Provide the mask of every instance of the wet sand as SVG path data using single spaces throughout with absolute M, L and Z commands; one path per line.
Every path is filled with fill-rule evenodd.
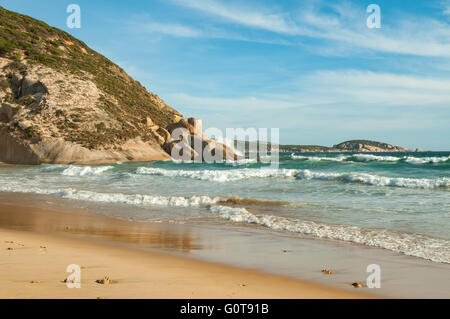
M 0 229 L 37 233 L 80 240 L 86 242 L 148 254 L 170 255 L 186 260 L 206 261 L 211 264 L 218 264 L 286 277 L 352 294 L 369 294 L 373 296 L 393 298 L 449 298 L 450 272 L 450 265 L 432 262 L 419 258 L 407 256 L 387 250 L 336 241 L 320 240 L 283 232 L 278 232 L 255 226 L 225 223 L 214 220 L 198 220 L 185 224 L 158 223 L 130 221 L 102 216 L 110 213 L 107 207 L 87 208 L 73 207 L 81 205 L 79 201 L 61 200 L 48 196 L 12 193 L 0 193 Z M 364 284 L 369 274 L 366 269 L 371 263 L 381 266 L 381 289 L 370 289 L 363 285 L 362 289 L 354 289 L 350 284 L 356 281 Z M 324 275 L 320 269 L 332 269 L 333 275 Z M 119 209 L 130 209 L 128 206 Z
M 201 242 L 197 243 L 197 235 L 190 228 L 177 225 L 131 222 L 97 216 L 81 209 L 55 207 L 42 209 L 43 202 L 27 202 L 21 204 L 0 204 L 0 298 L 220 298 L 358 298 L 371 297 L 366 291 L 360 290 L 348 291 L 281 276 L 268 274 L 255 270 L 234 267 L 211 262 L 195 260 L 185 256 L 193 251 L 210 251 L 218 248 Z M 65 271 L 69 264 L 78 264 L 81 268 L 81 288 L 69 289 L 63 281 L 70 274 Z M 112 284 L 103 285 L 95 282 L 107 275 L 113 280 Z M 161 252 L 165 251 L 179 252 L 179 257 Z

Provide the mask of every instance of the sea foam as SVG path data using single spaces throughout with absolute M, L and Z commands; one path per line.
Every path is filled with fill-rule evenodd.
M 224 206 L 227 201 L 227 197 L 198 195 L 190 196 L 163 196 L 138 194 L 104 193 L 69 188 L 61 189 L 48 189 L 29 185 L 28 187 L 19 181 L 0 185 L 0 191 L 42 194 L 56 196 L 67 199 L 106 203 L 123 204 L 147 207 L 157 206 L 170 207 L 180 207 L 203 208 L 208 210 L 215 216 L 235 222 L 247 223 L 260 225 L 271 229 L 298 233 L 319 238 L 339 240 L 388 249 L 397 252 L 426 259 L 437 262 L 450 263 L 450 241 L 416 234 L 401 233 L 395 231 L 367 229 L 355 226 L 333 225 L 270 215 L 257 215 L 250 212 L 245 208 Z
M 450 156 L 434 157 L 423 157 L 405 156 L 401 157 L 393 156 L 387 156 L 368 154 L 339 155 L 335 157 L 327 156 L 307 156 L 291 154 L 291 159 L 296 160 L 320 161 L 341 162 L 404 162 L 417 165 L 424 164 L 429 164 L 446 163 L 450 162 Z
M 450 263 L 450 241 L 438 238 L 433 238 L 421 235 L 397 232 L 379 229 L 367 229 L 355 226 L 335 225 L 292 219 L 270 215 L 258 215 L 251 213 L 244 208 L 237 208 L 225 206 L 210 206 L 211 212 L 222 218 L 235 222 L 239 222 L 255 224 L 270 228 L 276 230 L 293 232 L 317 238 L 338 240 L 382 248 L 407 255 L 418 257 L 437 262 Z
M 135 194 L 111 193 L 105 193 L 83 190 L 78 190 L 73 188 L 53 189 L 31 186 L 20 185 L 21 183 L 9 183 L 6 185 L 0 185 L 0 191 L 8 192 L 27 193 L 31 193 L 43 195 L 50 195 L 68 199 L 117 204 L 125 204 L 143 206 L 157 206 L 180 207 L 198 207 L 202 205 L 209 205 L 217 203 L 224 200 L 222 197 L 204 196 L 197 195 L 188 197 L 178 196 L 166 196 Z
M 188 178 L 207 181 L 218 182 L 225 182 L 241 180 L 251 178 L 287 177 L 294 177 L 298 170 L 284 169 L 252 169 L 248 168 L 242 169 L 212 170 L 168 170 L 159 168 L 139 167 L 135 173 L 139 175 L 153 175 L 169 177 L 175 177 Z
M 420 188 L 425 189 L 450 187 L 450 178 L 443 177 L 434 179 L 418 178 L 388 177 L 368 174 L 366 173 L 346 173 L 324 172 L 316 172 L 308 170 L 302 170 L 295 176 L 299 179 L 310 180 L 323 180 L 338 181 L 350 183 L 359 183 L 368 185 L 379 186 L 405 187 L 408 188 Z
M 113 166 L 81 166 L 67 165 L 69 166 L 61 165 L 51 166 L 43 168 L 40 171 L 44 173 L 58 173 L 62 175 L 69 176 L 82 176 L 95 175 L 99 175 L 109 170 L 113 169 Z
M 356 183 L 377 186 L 384 186 L 414 188 L 420 188 L 425 189 L 450 187 L 450 178 L 443 177 L 434 179 L 418 178 L 390 177 L 354 172 L 345 173 L 312 171 L 307 169 L 303 170 L 291 169 L 252 169 L 248 168 L 244 169 L 210 170 L 169 170 L 158 168 L 140 167 L 134 172 L 139 175 L 152 175 L 176 178 L 189 178 L 199 180 L 215 182 L 230 182 L 254 178 L 285 178 L 294 177 L 300 180 L 321 180 L 336 181 L 346 183 Z
M 412 164 L 431 164 L 442 163 L 446 163 L 450 162 L 450 156 L 446 157 L 405 157 L 405 162 Z

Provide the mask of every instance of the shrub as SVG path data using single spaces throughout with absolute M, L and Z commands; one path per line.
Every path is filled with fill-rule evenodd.
M 9 80 L 8 82 L 6 79 L 1 79 L 0 82 L 0 89 L 5 90 L 9 88 L 10 86 Z
M 28 127 L 26 130 L 26 134 L 27 134 L 29 138 L 33 138 L 37 136 L 37 132 L 36 134 L 34 127 L 32 126 Z
M 102 132 L 106 130 L 106 126 L 105 123 L 102 122 L 95 125 L 95 126 L 97 130 L 97 131 Z
M 26 95 L 28 96 L 24 96 L 19 99 L 19 103 L 23 105 L 27 106 L 31 104 L 36 101 L 34 96 L 30 95 Z

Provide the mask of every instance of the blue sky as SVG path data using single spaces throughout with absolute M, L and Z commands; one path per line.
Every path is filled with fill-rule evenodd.
M 428 150 L 450 150 L 450 1 L 379 0 L 363 1 L 309 0 L 301 1 L 249 0 L 153 0 L 141 1 L 71 0 L 2 0 L 0 6 L 43 20 L 74 35 L 121 66 L 130 74 L 184 115 L 202 118 L 206 127 L 217 127 L 223 130 L 228 127 L 279 127 L 281 143 L 332 145 L 345 140 L 359 138 L 379 140 L 413 148 L 418 147 Z M 82 12 L 82 29 L 69 29 L 66 25 L 66 7 L 72 3 L 80 5 Z M 381 6 L 381 29 L 368 29 L 366 7 L 373 2 Z

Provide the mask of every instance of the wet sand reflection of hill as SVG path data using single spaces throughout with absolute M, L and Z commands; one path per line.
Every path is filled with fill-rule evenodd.
M 87 214 L 85 210 L 58 207 L 36 208 L 30 207 L 29 203 L 25 206 L 6 204 L 0 203 L 0 227 L 5 229 L 26 230 L 42 233 L 62 233 L 68 236 L 82 238 L 88 236 L 92 239 L 97 239 L 101 241 L 112 241 L 120 243 L 137 245 L 142 248 L 173 249 L 185 252 L 192 252 L 195 250 L 203 249 L 203 245 L 197 241 L 203 241 L 195 236 L 193 231 L 185 227 L 177 227 L 173 225 L 138 222 L 133 222 Z

